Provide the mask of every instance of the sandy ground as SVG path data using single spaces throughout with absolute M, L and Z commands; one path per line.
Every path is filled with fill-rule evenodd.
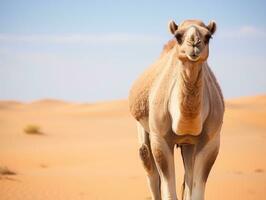
M 150 194 L 146 182 L 145 174 L 138 157 L 138 146 L 136 129 L 134 120 L 129 115 L 126 101 L 117 101 L 92 104 L 77 104 L 51 100 L 44 100 L 27 104 L 11 101 L 0 101 L 0 167 L 5 166 L 18 174 L 14 175 L 0 175 L 0 199 L 45 200 L 112 199 L 144 199 L 150 199 Z M 258 96 L 227 101 L 225 118 L 222 132 L 220 153 L 207 182 L 206 195 L 206 200 L 242 200 L 265 199 L 266 189 L 266 96 Z M 176 150 L 177 190 L 179 194 L 183 175 L 183 169 L 179 150 Z M 22 130 L 29 124 L 35 124 L 41 127 L 42 135 L 27 135 Z

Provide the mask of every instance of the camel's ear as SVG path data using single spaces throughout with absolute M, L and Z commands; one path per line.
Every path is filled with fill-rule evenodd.
M 214 34 L 216 30 L 217 26 L 216 27 L 216 22 L 212 20 L 213 21 L 210 21 L 207 27 L 208 29 L 211 33 L 212 34 Z
M 170 20 L 168 24 L 168 28 L 170 32 L 170 33 L 175 34 L 176 30 L 178 29 L 178 25 L 172 20 L 171 21 Z

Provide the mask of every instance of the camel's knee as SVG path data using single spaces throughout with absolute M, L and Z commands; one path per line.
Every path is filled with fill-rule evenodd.
M 153 169 L 152 163 L 153 165 L 152 160 L 151 153 L 148 146 L 146 144 L 142 144 L 142 145 L 139 150 L 139 155 L 142 161 L 144 167 L 148 173 L 151 173 Z
M 167 177 L 169 174 L 167 159 L 166 158 L 162 151 L 158 148 L 154 148 L 153 150 L 153 154 L 156 162 L 158 165 L 158 166 L 161 170 L 163 174 Z

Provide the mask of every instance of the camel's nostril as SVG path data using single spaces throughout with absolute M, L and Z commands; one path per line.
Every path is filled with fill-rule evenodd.
M 194 51 L 189 55 L 192 57 L 196 57 L 200 54 L 198 54 Z
M 192 53 L 196 56 L 198 56 L 200 54 L 200 50 L 198 48 L 194 48 L 194 53 Z
M 189 54 L 187 54 L 188 59 L 194 61 L 196 61 L 200 59 L 200 51 L 195 50 L 197 51 L 195 51 L 193 48 L 193 52 L 192 50 Z

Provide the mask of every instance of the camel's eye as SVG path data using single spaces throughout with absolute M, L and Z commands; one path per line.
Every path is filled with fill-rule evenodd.
M 212 38 L 211 34 L 207 34 L 206 36 L 205 34 L 205 39 L 204 40 L 205 44 L 208 44 L 210 39 Z
M 176 39 L 179 44 L 182 44 L 183 42 L 183 34 L 181 33 L 176 33 L 175 36 Z

